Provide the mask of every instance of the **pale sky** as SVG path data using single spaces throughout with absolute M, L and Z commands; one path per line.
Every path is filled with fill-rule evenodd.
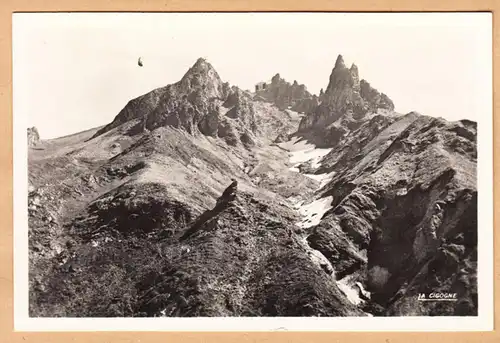
M 410 14 L 355 14 L 327 13 L 157 14 L 131 13 L 109 14 L 62 14 L 13 14 L 14 119 L 26 116 L 26 125 L 37 127 L 43 140 L 74 133 L 109 123 L 130 99 L 179 80 L 197 58 L 204 57 L 212 64 L 223 80 L 244 89 L 253 89 L 255 83 L 269 80 L 276 72 L 291 83 L 295 80 L 306 85 L 309 91 L 318 94 L 321 88 L 326 88 L 330 74 L 338 54 L 342 54 L 347 65 L 356 63 L 361 77 L 393 100 L 398 112 L 405 113 L 415 110 L 423 114 L 442 117 L 449 120 L 491 118 L 487 102 L 492 100 L 491 14 L 484 13 Z M 141 56 L 145 67 L 138 67 L 137 60 Z

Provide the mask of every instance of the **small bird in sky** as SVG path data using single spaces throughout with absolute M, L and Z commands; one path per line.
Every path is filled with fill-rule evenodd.
M 143 65 L 143 63 L 141 57 L 140 56 L 138 60 L 138 64 L 141 68 Z

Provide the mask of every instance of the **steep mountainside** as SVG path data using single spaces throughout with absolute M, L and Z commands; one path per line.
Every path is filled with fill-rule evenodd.
M 29 152 L 29 179 L 30 315 L 38 316 L 318 316 L 477 315 L 477 248 L 476 123 L 466 120 L 452 123 L 413 112 L 405 115 L 395 113 L 392 101 L 359 78 L 356 65 L 348 69 L 339 55 L 325 91 L 316 99 L 301 87 L 273 77 L 274 88 L 252 95 L 222 81 L 210 63 L 200 58 L 180 81 L 131 100 L 109 125 L 66 137 L 39 141 Z M 457 302 L 418 302 L 418 293 L 451 292 L 458 294 Z M 297 107 L 300 101 L 315 99 L 304 111 Z

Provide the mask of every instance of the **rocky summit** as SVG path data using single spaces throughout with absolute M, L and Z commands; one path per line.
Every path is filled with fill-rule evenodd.
M 385 112 L 394 112 L 394 104 L 388 96 L 376 90 L 364 79 L 359 80 L 359 76 L 358 67 L 354 64 L 349 68 L 347 68 L 341 55 L 339 55 L 330 76 L 328 85 L 325 92 L 321 92 L 319 99 L 320 104 L 310 111 L 308 116 L 305 116 L 301 121 L 299 127 L 299 131 L 305 135 L 312 134 L 318 138 L 316 143 L 320 145 L 327 141 L 331 146 L 330 136 L 338 134 L 337 130 L 341 127 L 347 127 L 352 130 L 369 115 Z M 350 122 L 348 125 L 346 121 Z
M 276 74 L 271 80 L 270 84 L 263 84 L 256 92 L 257 99 L 262 98 L 262 100 L 266 100 L 278 106 L 281 110 L 290 109 L 293 111 L 301 113 L 308 113 L 319 104 L 317 96 L 308 92 L 306 87 L 302 84 L 299 85 L 297 81 L 294 81 L 292 85 L 284 79 L 280 77 L 280 74 Z
M 277 74 L 269 83 L 259 83 L 251 93 L 222 81 L 212 64 L 199 58 L 179 81 L 130 100 L 110 124 L 57 139 L 40 140 L 35 129 L 28 130 L 29 152 L 29 316 L 46 317 L 345 316 L 477 316 L 477 123 L 466 119 L 455 122 L 416 113 L 398 114 L 391 99 L 360 78 L 356 64 L 348 68 L 338 55 L 325 90 L 314 96 L 299 82 L 288 83 Z M 453 301 L 422 301 L 422 294 L 449 294 Z

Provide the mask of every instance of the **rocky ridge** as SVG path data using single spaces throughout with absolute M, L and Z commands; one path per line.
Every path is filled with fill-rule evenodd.
M 318 97 L 308 92 L 306 86 L 302 84 L 299 85 L 296 80 L 291 84 L 281 77 L 280 74 L 275 74 L 272 78 L 270 83 L 264 89 L 256 91 L 255 97 L 258 99 L 263 99 L 273 103 L 282 110 L 289 109 L 296 112 L 308 113 L 318 105 L 319 103 Z

